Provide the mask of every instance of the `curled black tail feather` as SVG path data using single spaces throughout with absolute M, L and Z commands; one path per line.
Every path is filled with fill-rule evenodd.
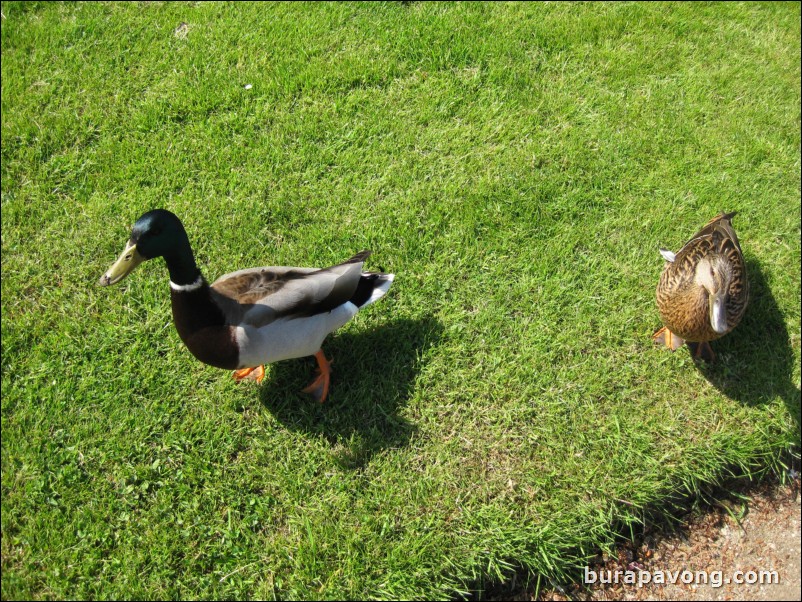
M 380 273 L 364 272 L 361 276 L 356 289 L 349 301 L 358 307 L 361 307 L 371 300 L 374 290 L 380 285 L 386 282 L 389 279 L 387 274 Z

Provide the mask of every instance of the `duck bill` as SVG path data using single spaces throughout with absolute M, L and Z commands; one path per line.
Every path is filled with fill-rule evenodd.
M 727 296 L 723 293 L 712 295 L 710 295 L 709 300 L 710 320 L 711 326 L 716 333 L 723 334 L 728 331 L 726 304 Z
M 117 260 L 106 272 L 100 279 L 99 285 L 103 286 L 107 286 L 115 284 L 122 280 L 136 268 L 141 263 L 146 259 L 138 252 L 135 243 L 129 241 L 121 255 Z

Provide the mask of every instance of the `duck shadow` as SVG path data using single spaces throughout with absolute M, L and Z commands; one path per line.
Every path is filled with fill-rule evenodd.
M 793 383 L 794 353 L 784 319 L 759 264 L 753 260 L 746 260 L 747 273 L 750 287 L 750 300 L 742 321 L 732 332 L 712 344 L 717 357 L 711 364 L 696 360 L 695 365 L 710 383 L 731 398 L 750 405 L 761 405 L 769 402 L 778 396 L 782 398 L 799 431 L 800 423 L 800 389 Z
M 414 319 L 400 319 L 367 332 L 338 334 L 324 342 L 324 351 L 333 364 L 329 396 L 322 405 L 299 390 L 313 379 L 316 364 L 313 358 L 302 361 L 281 362 L 272 366 L 269 383 L 260 390 L 260 401 L 285 428 L 312 436 L 323 436 L 334 448 L 337 462 L 346 469 L 358 469 L 364 467 L 374 455 L 384 449 L 406 446 L 415 430 L 415 426 L 398 413 L 410 398 L 426 351 L 438 341 L 442 333 L 442 325 L 432 316 Z

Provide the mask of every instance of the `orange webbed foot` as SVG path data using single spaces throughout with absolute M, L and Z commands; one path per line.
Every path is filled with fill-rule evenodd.
M 238 382 L 246 379 L 255 380 L 259 385 L 265 377 L 265 370 L 263 365 L 251 368 L 245 368 L 233 371 L 233 378 Z
M 326 359 L 321 348 L 315 355 L 318 365 L 317 371 L 318 375 L 309 385 L 302 390 L 302 392 L 310 394 L 320 403 L 324 402 L 328 394 L 331 370 L 331 362 Z
M 664 345 L 673 351 L 675 351 L 681 347 L 686 342 L 682 338 L 677 336 L 664 326 L 654 333 L 653 338 L 654 343 L 657 344 Z
M 688 345 L 692 353 L 693 360 L 701 359 L 709 363 L 714 361 L 716 357 L 709 342 L 693 343 L 688 342 Z

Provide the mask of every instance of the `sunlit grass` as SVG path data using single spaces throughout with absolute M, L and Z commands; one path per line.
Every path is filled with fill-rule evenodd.
M 674 497 L 738 471 L 755 476 L 774 468 L 799 436 L 800 362 L 800 4 L 438 3 L 282 4 L 150 3 L 2 4 L 2 589 L 4 598 L 424 598 L 451 596 L 521 568 L 557 580 L 565 578 L 618 532 Z M 123 247 L 134 219 L 157 206 L 181 216 L 207 278 L 258 265 L 328 266 L 366 247 L 374 251 L 367 266 L 397 274 L 391 292 L 324 343 L 335 369 L 330 399 L 322 407 L 298 391 L 311 378 L 312 361 L 295 360 L 272 365 L 262 387 L 237 385 L 226 372 L 199 364 L 182 345 L 171 323 L 166 270 L 160 260 L 146 264 L 117 288 L 101 289 L 95 283 Z M 650 336 L 660 323 L 652 295 L 663 263 L 657 247 L 676 248 L 721 210 L 739 211 L 734 221 L 748 262 L 754 296 L 742 325 L 714 346 L 720 362 L 706 369 L 695 365 L 685 350 L 673 354 L 651 347 Z

